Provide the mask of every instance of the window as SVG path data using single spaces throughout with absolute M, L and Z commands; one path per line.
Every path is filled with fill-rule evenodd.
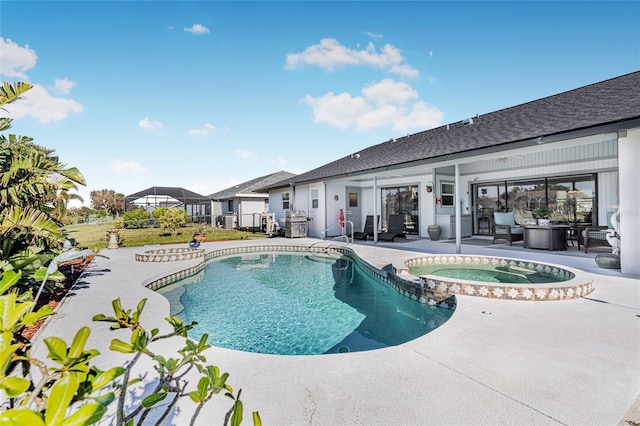
M 288 210 L 290 208 L 289 197 L 290 194 L 288 192 L 282 194 L 282 207 L 284 210 Z
M 317 209 L 319 206 L 319 202 L 318 198 L 319 190 L 317 189 L 311 189 L 311 208 L 313 209 Z
M 234 201 L 232 200 L 228 200 L 227 212 L 232 213 L 234 210 Z
M 358 207 L 358 193 L 349 193 L 349 207 Z
M 449 182 L 441 182 L 441 205 L 444 207 L 455 207 L 454 198 L 454 184 Z

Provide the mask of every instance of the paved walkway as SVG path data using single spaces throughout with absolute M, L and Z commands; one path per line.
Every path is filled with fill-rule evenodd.
M 626 420 L 640 421 L 640 410 L 635 402 L 640 394 L 640 279 L 596 267 L 593 257 L 576 252 L 549 252 L 502 246 L 486 247 L 462 244 L 462 253 L 504 256 L 549 262 L 578 268 L 593 274 L 595 291 L 585 297 L 572 300 L 544 302 L 511 301 L 459 296 L 457 308 L 451 319 L 433 332 L 403 345 L 374 351 L 314 356 L 278 356 L 247 353 L 218 348 L 209 350 L 207 361 L 230 373 L 229 383 L 236 389 L 242 388 L 246 424 L 251 424 L 250 412 L 259 411 L 265 425 L 480 425 L 513 424 L 626 425 Z M 120 297 L 126 307 L 133 308 L 142 297 L 149 298 L 142 324 L 158 326 L 169 313 L 169 304 L 163 297 L 143 287 L 143 283 L 194 265 L 197 261 L 162 263 L 143 263 L 134 261 L 134 255 L 154 246 L 141 248 L 108 250 L 100 252 L 110 258 L 96 258 L 59 309 L 37 337 L 56 335 L 70 341 L 79 326 L 89 325 L 92 330 L 88 345 L 102 352 L 96 363 L 103 368 L 124 363 L 126 358 L 107 349 L 113 337 L 126 338 L 126 333 L 108 331 L 108 324 L 91 322 L 94 313 L 111 314 L 111 300 Z M 421 239 L 402 243 L 358 243 L 352 246 L 360 256 L 376 267 L 397 262 L 426 253 L 456 253 L 456 244 Z M 213 400 L 200 414 L 198 425 L 220 424 L 229 405 L 223 396 Z M 243 245 L 282 243 L 309 245 L 320 241 L 313 239 L 270 239 L 202 244 L 206 250 Z M 166 424 L 186 425 L 193 409 L 191 401 L 184 400 L 179 415 Z M 33 354 L 43 358 L 44 345 L 36 343 Z

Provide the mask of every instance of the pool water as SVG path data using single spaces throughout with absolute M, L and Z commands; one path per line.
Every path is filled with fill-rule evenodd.
M 485 282 L 519 284 L 546 283 L 566 281 L 570 279 L 570 275 L 555 274 L 516 266 L 506 266 L 450 264 L 435 264 L 431 265 L 426 265 L 414 266 L 409 268 L 410 273 L 417 276 L 428 275 L 434 275 L 446 278 L 462 279 Z
M 208 263 L 202 279 L 195 283 L 187 281 L 176 283 L 160 291 L 171 301 L 173 314 L 189 322 L 195 321 L 199 323 L 189 334 L 196 339 L 205 333 L 209 335 L 209 343 L 216 346 L 251 352 L 288 355 L 307 355 L 369 350 L 398 345 L 428 333 L 442 324 L 452 315 L 453 310 L 421 303 L 402 295 L 385 283 L 368 275 L 348 257 L 321 257 L 313 255 L 279 253 L 245 254 L 220 258 Z

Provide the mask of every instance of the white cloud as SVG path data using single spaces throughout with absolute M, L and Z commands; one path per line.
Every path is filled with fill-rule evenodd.
M 11 118 L 34 117 L 40 122 L 51 122 L 66 119 L 69 114 L 73 112 L 78 113 L 83 111 L 83 106 L 74 100 L 66 98 L 58 98 L 51 96 L 43 86 L 37 85 L 33 85 L 32 89 L 25 93 L 19 101 L 3 106 L 9 113 Z
M 417 91 L 407 84 L 402 82 L 396 82 L 392 79 L 386 78 L 377 83 L 371 84 L 366 86 L 362 89 L 362 93 L 365 99 L 377 105 L 383 105 L 388 104 L 401 105 L 406 104 L 411 98 L 418 98 L 418 94 Z
M 287 160 L 284 159 L 280 157 L 278 157 L 276 158 L 271 160 L 271 164 L 282 166 L 288 163 Z
M 332 71 L 338 66 L 351 65 L 362 65 L 385 69 L 390 72 L 406 77 L 415 77 L 419 76 L 419 71 L 407 64 L 399 49 L 389 44 L 384 45 L 378 54 L 373 43 L 369 43 L 364 50 L 350 49 L 342 45 L 335 39 L 328 38 L 320 41 L 320 43 L 306 48 L 302 53 L 287 53 L 285 69 L 295 69 L 303 65 L 314 65 Z
M 199 24 L 195 24 L 190 27 L 185 27 L 184 30 L 185 31 L 195 35 L 200 35 L 207 34 L 210 32 L 209 28 Z
M 189 135 L 194 136 L 205 136 L 211 133 L 215 128 L 216 127 L 211 124 L 207 123 L 208 124 L 204 124 L 201 128 L 197 129 L 192 129 L 187 132 Z
M 46 122 L 59 121 L 67 118 L 71 112 L 83 112 L 83 106 L 73 99 L 55 97 L 50 94 L 44 86 L 33 84 L 32 88 L 22 96 L 20 100 L 4 107 L 12 118 L 33 117 L 40 122 Z M 22 47 L 10 40 L 0 37 L 0 74 L 6 78 L 25 80 L 29 80 L 25 72 L 35 67 L 37 60 L 37 54 L 27 45 Z M 76 84 L 65 77 L 64 79 L 56 79 L 51 89 L 60 94 L 69 94 L 71 90 Z
M 119 159 L 113 159 L 111 162 L 111 168 L 119 172 L 130 172 L 143 173 L 148 171 L 148 169 L 139 163 L 131 161 L 127 161 Z
M 365 34 L 372 38 L 377 39 L 381 39 L 385 36 L 381 34 L 376 34 L 372 32 L 367 31 Z
M 142 119 L 138 122 L 138 126 L 143 129 L 152 131 L 161 129 L 165 126 L 160 122 L 151 120 L 149 118 L 145 117 L 146 118 Z
M 332 91 L 318 98 L 314 98 L 310 96 L 306 96 L 303 101 L 313 108 L 314 121 L 317 123 L 325 123 L 342 129 L 346 129 L 353 126 L 357 117 L 362 115 L 370 108 L 365 99 L 361 97 L 353 97 L 347 93 L 335 95 Z
M 70 93 L 71 89 L 77 85 L 77 83 L 69 80 L 66 76 L 64 79 L 55 79 L 54 81 L 54 85 L 53 90 L 54 90 L 58 93 L 62 94 L 66 94 Z
M 8 39 L 0 37 L 0 75 L 9 78 L 15 78 L 23 80 L 29 80 L 25 72 L 35 67 L 37 60 L 37 54 L 27 45 L 22 47 Z
M 235 149 L 234 152 L 237 157 L 242 159 L 246 159 L 251 158 L 255 156 L 255 153 L 248 151 L 240 149 Z
M 335 94 L 329 93 L 317 98 L 306 96 L 302 101 L 313 108 L 314 122 L 328 124 L 343 129 L 353 128 L 359 131 L 366 131 L 377 127 L 390 126 L 394 129 L 404 133 L 412 129 L 419 129 L 432 128 L 441 124 L 444 117 L 443 113 L 436 108 L 419 99 L 418 93 L 408 84 L 394 81 L 390 79 L 385 79 L 379 82 L 363 87 L 361 96 L 353 96 L 348 93 Z

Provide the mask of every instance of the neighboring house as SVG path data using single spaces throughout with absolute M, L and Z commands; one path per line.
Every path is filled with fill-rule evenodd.
M 262 226 L 262 214 L 268 211 L 268 202 L 269 196 L 267 192 L 259 192 L 260 189 L 286 179 L 294 178 L 295 174 L 283 171 L 274 173 L 251 180 L 209 195 L 208 198 L 212 199 L 212 210 L 214 217 L 218 216 L 218 223 L 226 228 L 244 228 L 257 229 Z
M 640 71 L 530 102 L 381 143 L 353 153 L 323 166 L 265 187 L 269 194 L 269 211 L 282 218 L 288 210 L 304 210 L 308 218 L 308 236 L 337 235 L 342 231 L 336 226 L 340 208 L 357 231 L 361 230 L 367 215 L 379 215 L 383 229 L 391 213 L 404 215 L 407 233 L 426 238 L 429 225 L 437 224 L 442 227 L 444 239 L 491 233 L 489 218 L 494 211 L 533 210 L 544 207 L 559 217 L 606 226 L 619 203 L 621 211 L 620 223 L 622 272 L 640 276 L 640 251 L 636 243 L 640 240 L 640 93 Z

